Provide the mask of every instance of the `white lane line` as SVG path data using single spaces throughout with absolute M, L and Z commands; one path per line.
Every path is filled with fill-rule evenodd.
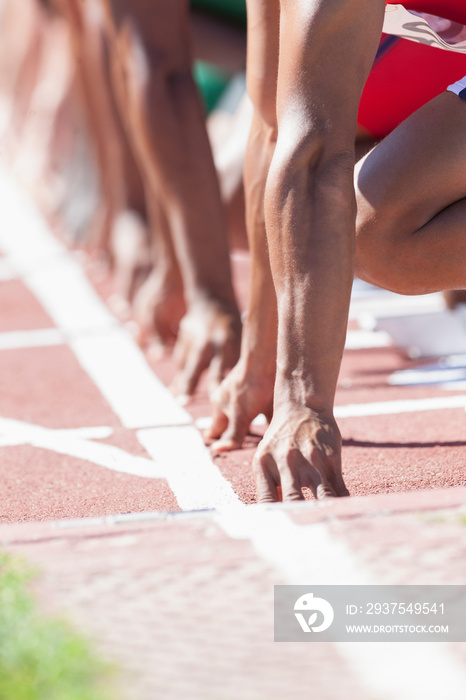
M 406 399 L 382 402 L 378 402 L 362 404 L 351 404 L 343 406 L 335 406 L 335 418 L 359 417 L 384 415 L 439 410 L 443 410 L 453 408 L 464 408 L 466 405 L 466 394 L 443 397 L 435 397 L 423 399 Z
M 337 647 L 342 656 L 350 663 L 356 674 L 376 697 L 382 700 L 412 700 L 417 697 L 426 700 L 434 700 L 445 696 L 445 683 L 448 688 L 448 700 L 460 700 L 465 697 L 466 676 L 462 667 L 448 652 L 443 643 L 365 643 L 339 643 Z
M 20 331 L 0 332 L 0 350 L 19 349 L 39 347 L 46 347 L 62 345 L 66 342 L 62 333 L 58 329 L 53 328 L 43 329 Z
M 91 286 L 79 264 L 63 246 L 61 254 L 45 261 L 38 259 L 37 267 L 28 271 L 23 277 L 24 282 L 40 302 L 59 328 L 66 334 L 73 335 L 85 332 L 96 331 L 117 325 L 117 321 Z M 31 231 L 31 239 L 35 231 Z M 0 239 L 2 246 L 4 242 Z
M 461 368 L 441 368 L 437 370 L 429 369 L 424 370 L 421 368 L 410 370 L 403 370 L 393 373 L 388 379 L 388 384 L 395 386 L 439 385 L 445 383 L 450 382 L 455 384 L 457 381 L 466 379 L 466 367 Z
M 111 445 L 92 442 L 89 438 L 103 438 L 112 433 L 111 429 L 106 427 L 88 428 L 73 430 L 54 430 L 12 419 L 0 418 L 0 446 L 5 447 L 23 445 L 29 445 L 52 451 L 59 454 L 75 457 L 98 465 L 114 471 L 147 478 L 165 478 L 162 470 L 150 459 L 135 456 L 117 447 Z
M 197 429 L 193 425 L 184 427 L 147 429 L 138 431 L 137 438 L 151 456 L 156 464 L 163 472 L 164 476 L 173 492 L 181 509 L 186 510 L 194 510 L 216 508 L 234 505 L 238 508 L 243 506 L 229 481 L 225 479 L 211 459 L 209 451 L 205 446 Z
M 93 336 L 82 336 L 70 341 L 70 346 L 81 364 L 97 386 L 125 427 L 132 429 L 158 426 L 183 425 L 192 424 L 191 416 L 180 407 L 166 387 L 161 383 L 145 360 L 144 356 L 129 334 L 116 327 L 106 333 Z
M 349 554 L 345 545 L 330 537 L 325 526 L 320 524 L 308 526 L 296 525 L 280 507 L 257 505 L 243 507 L 240 518 L 237 508 L 225 509 L 214 515 L 214 519 L 231 538 L 238 539 L 249 539 L 260 556 L 284 573 L 289 583 L 325 585 L 337 582 L 349 585 L 372 583 L 367 575 L 362 575 L 360 568 Z M 312 556 L 315 551 L 318 555 L 317 559 Z
M 7 259 L 0 258 L 0 282 L 10 281 L 16 279 L 17 275 L 9 263 Z
M 230 537 L 250 540 L 259 555 L 274 566 L 288 583 L 295 585 L 364 585 L 380 583 L 368 573 L 345 543 L 332 536 L 324 524 L 301 526 L 293 523 L 286 513 L 278 509 L 255 506 L 245 506 L 241 512 L 236 507 L 214 515 L 216 521 Z M 445 645 L 437 643 L 342 643 L 336 643 L 337 649 L 355 671 L 356 676 L 369 692 L 381 700 L 411 700 L 418 697 L 424 700 L 437 700 L 444 695 L 445 679 L 448 679 L 448 700 L 463 700 L 466 677 L 463 669 L 449 653 Z

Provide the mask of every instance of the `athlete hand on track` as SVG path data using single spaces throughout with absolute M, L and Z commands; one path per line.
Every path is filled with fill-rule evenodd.
M 209 388 L 210 394 L 217 388 L 228 370 L 234 366 L 239 355 L 241 332 L 241 320 L 235 304 L 216 300 L 197 301 L 190 305 L 187 313 L 181 321 L 178 338 L 174 353 L 174 359 L 180 369 L 171 387 L 174 394 L 178 396 L 181 403 L 186 403 L 194 392 L 203 371 L 209 367 Z
M 213 412 L 212 426 L 203 434 L 207 441 L 216 440 L 211 446 L 211 451 L 215 453 L 232 450 L 240 448 L 252 422 L 260 413 L 264 413 L 270 422 L 272 416 L 275 363 L 273 363 L 271 372 L 267 373 L 264 362 L 256 363 L 256 367 L 251 369 L 251 357 L 247 363 L 241 358 L 230 374 L 223 381 L 212 396 Z
M 253 463 L 258 502 L 265 502 L 303 500 L 302 487 L 308 487 L 318 499 L 349 495 L 341 473 L 341 435 L 334 419 L 301 406 L 283 404 L 275 410 L 273 420 L 257 450 Z
M 175 275 L 167 273 L 156 265 L 149 276 L 136 295 L 134 302 L 134 317 L 139 329 L 138 340 L 140 345 L 147 348 L 155 358 L 162 355 L 168 347 L 173 347 L 178 331 L 179 325 L 185 311 L 185 305 L 181 280 Z

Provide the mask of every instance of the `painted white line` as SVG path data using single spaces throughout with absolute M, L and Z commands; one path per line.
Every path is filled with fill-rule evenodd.
M 393 373 L 388 379 L 388 384 L 395 386 L 435 385 L 450 382 L 456 382 L 460 380 L 466 380 L 466 367 L 462 368 L 440 368 L 436 370 L 432 369 L 428 369 L 424 370 L 420 368 L 409 370 L 403 370 Z
M 16 279 L 17 275 L 9 263 L 7 259 L 0 258 L 0 282 L 10 281 Z
M 260 556 L 275 567 L 287 583 L 303 585 L 365 585 L 379 583 L 361 565 L 357 558 L 342 541 L 331 536 L 326 526 L 322 524 L 299 526 L 292 522 L 286 513 L 277 509 L 246 505 L 240 514 L 237 507 L 216 515 L 215 520 L 231 537 L 249 539 Z M 436 700 L 444 695 L 445 679 L 448 679 L 448 700 L 463 700 L 466 677 L 463 669 L 449 653 L 445 645 L 437 643 L 412 643 L 408 645 L 392 643 L 336 643 L 337 649 L 355 671 L 356 676 L 369 693 L 381 700 L 411 700 L 420 696 L 425 700 Z
M 175 428 L 161 428 L 141 430 L 137 433 L 138 439 L 152 457 L 156 465 L 163 470 L 164 476 L 173 492 L 181 509 L 186 510 L 196 510 L 210 508 L 220 508 L 233 505 L 240 506 L 242 505 L 228 480 L 223 477 L 211 458 L 208 450 L 205 446 L 197 429 L 193 425 Z
M 350 663 L 356 675 L 376 697 L 382 700 L 411 700 L 416 697 L 425 700 L 434 700 L 445 696 L 445 679 L 447 679 L 448 691 L 448 700 L 461 700 L 465 696 L 466 676 L 461 665 L 448 652 L 443 643 L 366 643 L 339 643 L 337 647 L 342 656 Z
M 63 247 L 61 255 L 47 261 L 40 262 L 36 268 L 30 270 L 23 276 L 23 280 L 56 324 L 58 328 L 68 335 L 74 335 L 85 332 L 96 331 L 117 325 L 117 321 L 91 286 L 80 266 Z M 35 233 L 31 231 L 31 238 Z
M 82 336 L 70 341 L 70 346 L 81 364 L 97 386 L 125 427 L 134 428 L 191 424 L 191 417 L 175 400 L 169 391 L 156 376 L 147 363 L 142 353 L 129 334 L 118 327 L 106 333 L 90 336 Z
M 104 439 L 111 436 L 114 433 L 113 428 L 106 426 L 89 427 L 69 429 L 57 429 L 53 432 L 63 437 L 70 436 L 76 438 L 76 437 L 90 440 L 93 439 Z
M 52 328 L 48 329 L 43 329 L 22 331 L 0 332 L 0 350 L 18 349 L 40 347 L 46 347 L 62 345 L 65 341 L 63 334 L 57 329 Z
M 237 508 L 225 509 L 214 516 L 215 520 L 230 537 L 237 539 L 249 539 L 259 555 L 278 569 L 290 583 L 324 585 L 340 582 L 349 585 L 372 583 L 367 575 L 363 575 L 360 568 L 349 554 L 344 544 L 331 538 L 325 526 L 320 524 L 308 526 L 297 526 L 280 507 L 254 505 L 243 507 L 240 516 Z M 318 554 L 318 559 L 312 556 L 314 551 Z
M 435 397 L 423 399 L 408 399 L 360 404 L 351 404 L 344 406 L 335 406 L 335 418 L 341 418 L 371 416 L 385 415 L 426 411 L 441 410 L 453 408 L 464 408 L 466 405 L 466 394 L 443 397 Z
M 41 430 L 52 430 L 54 436 L 58 436 L 61 438 L 84 439 L 88 440 L 97 439 L 104 439 L 109 437 L 114 433 L 113 428 L 105 426 L 88 427 L 69 429 L 49 429 L 21 421 L 5 418 L 0 418 L 0 445 L 5 446 L 16 444 L 25 443 L 29 438 L 32 431 Z M 2 431 L 6 431 L 6 434 L 2 435 Z
M 117 447 L 111 445 L 96 443 L 84 438 L 85 435 L 102 438 L 108 436 L 109 428 L 103 427 L 74 430 L 55 430 L 11 419 L 0 418 L 0 446 L 4 447 L 22 445 L 26 444 L 52 451 L 59 454 L 75 457 L 98 465 L 114 471 L 147 478 L 163 478 L 163 473 L 152 460 L 142 457 L 135 456 Z

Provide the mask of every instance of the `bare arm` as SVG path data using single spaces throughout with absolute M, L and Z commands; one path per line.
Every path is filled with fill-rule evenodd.
M 277 294 L 279 321 L 277 367 L 273 421 L 256 455 L 255 470 L 260 501 L 278 500 L 281 485 L 284 500 L 302 498 L 301 487 L 310 487 L 317 496 L 348 494 L 341 475 L 341 438 L 333 417 L 333 402 L 344 344 L 353 271 L 355 214 L 353 179 L 355 129 L 359 98 L 374 57 L 380 36 L 384 10 L 384 0 L 281 0 L 279 69 L 277 98 L 278 140 L 266 187 L 265 210 L 272 273 Z
M 163 202 L 183 282 L 188 311 L 181 323 L 176 355 L 182 368 L 177 384 L 177 393 L 191 395 L 203 369 L 210 367 L 212 376 L 217 383 L 225 369 L 236 361 L 239 349 L 240 320 L 234 297 L 230 270 L 226 224 L 216 173 L 206 131 L 202 106 L 192 77 L 187 18 L 187 3 L 183 0 L 159 0 L 154 4 L 141 0 L 106 0 L 115 24 L 115 40 L 125 68 L 128 121 L 133 140 L 150 193 L 157 192 Z

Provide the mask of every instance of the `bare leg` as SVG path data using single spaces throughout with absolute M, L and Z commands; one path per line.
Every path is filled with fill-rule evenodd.
M 444 93 L 413 114 L 362 160 L 357 169 L 357 200 L 358 204 L 356 273 L 368 281 L 403 294 L 419 294 L 442 290 L 466 289 L 466 136 L 466 103 L 453 93 Z
M 245 163 L 246 219 L 251 256 L 251 273 L 248 309 L 243 334 L 240 360 L 214 396 L 214 411 L 212 428 L 205 434 L 207 439 L 221 438 L 212 445 L 213 451 L 223 451 L 240 447 L 253 419 L 262 411 L 271 419 L 276 356 L 276 335 L 277 331 L 276 302 L 268 254 L 264 215 L 264 195 L 266 179 L 276 142 L 277 131 L 275 103 L 275 79 L 278 69 L 278 5 L 267 0 L 251 0 L 248 4 L 248 18 L 250 29 L 248 36 L 248 90 L 255 110 Z M 264 30 L 266 24 L 272 28 L 267 34 Z M 267 83 L 263 80 L 264 74 L 270 77 Z

